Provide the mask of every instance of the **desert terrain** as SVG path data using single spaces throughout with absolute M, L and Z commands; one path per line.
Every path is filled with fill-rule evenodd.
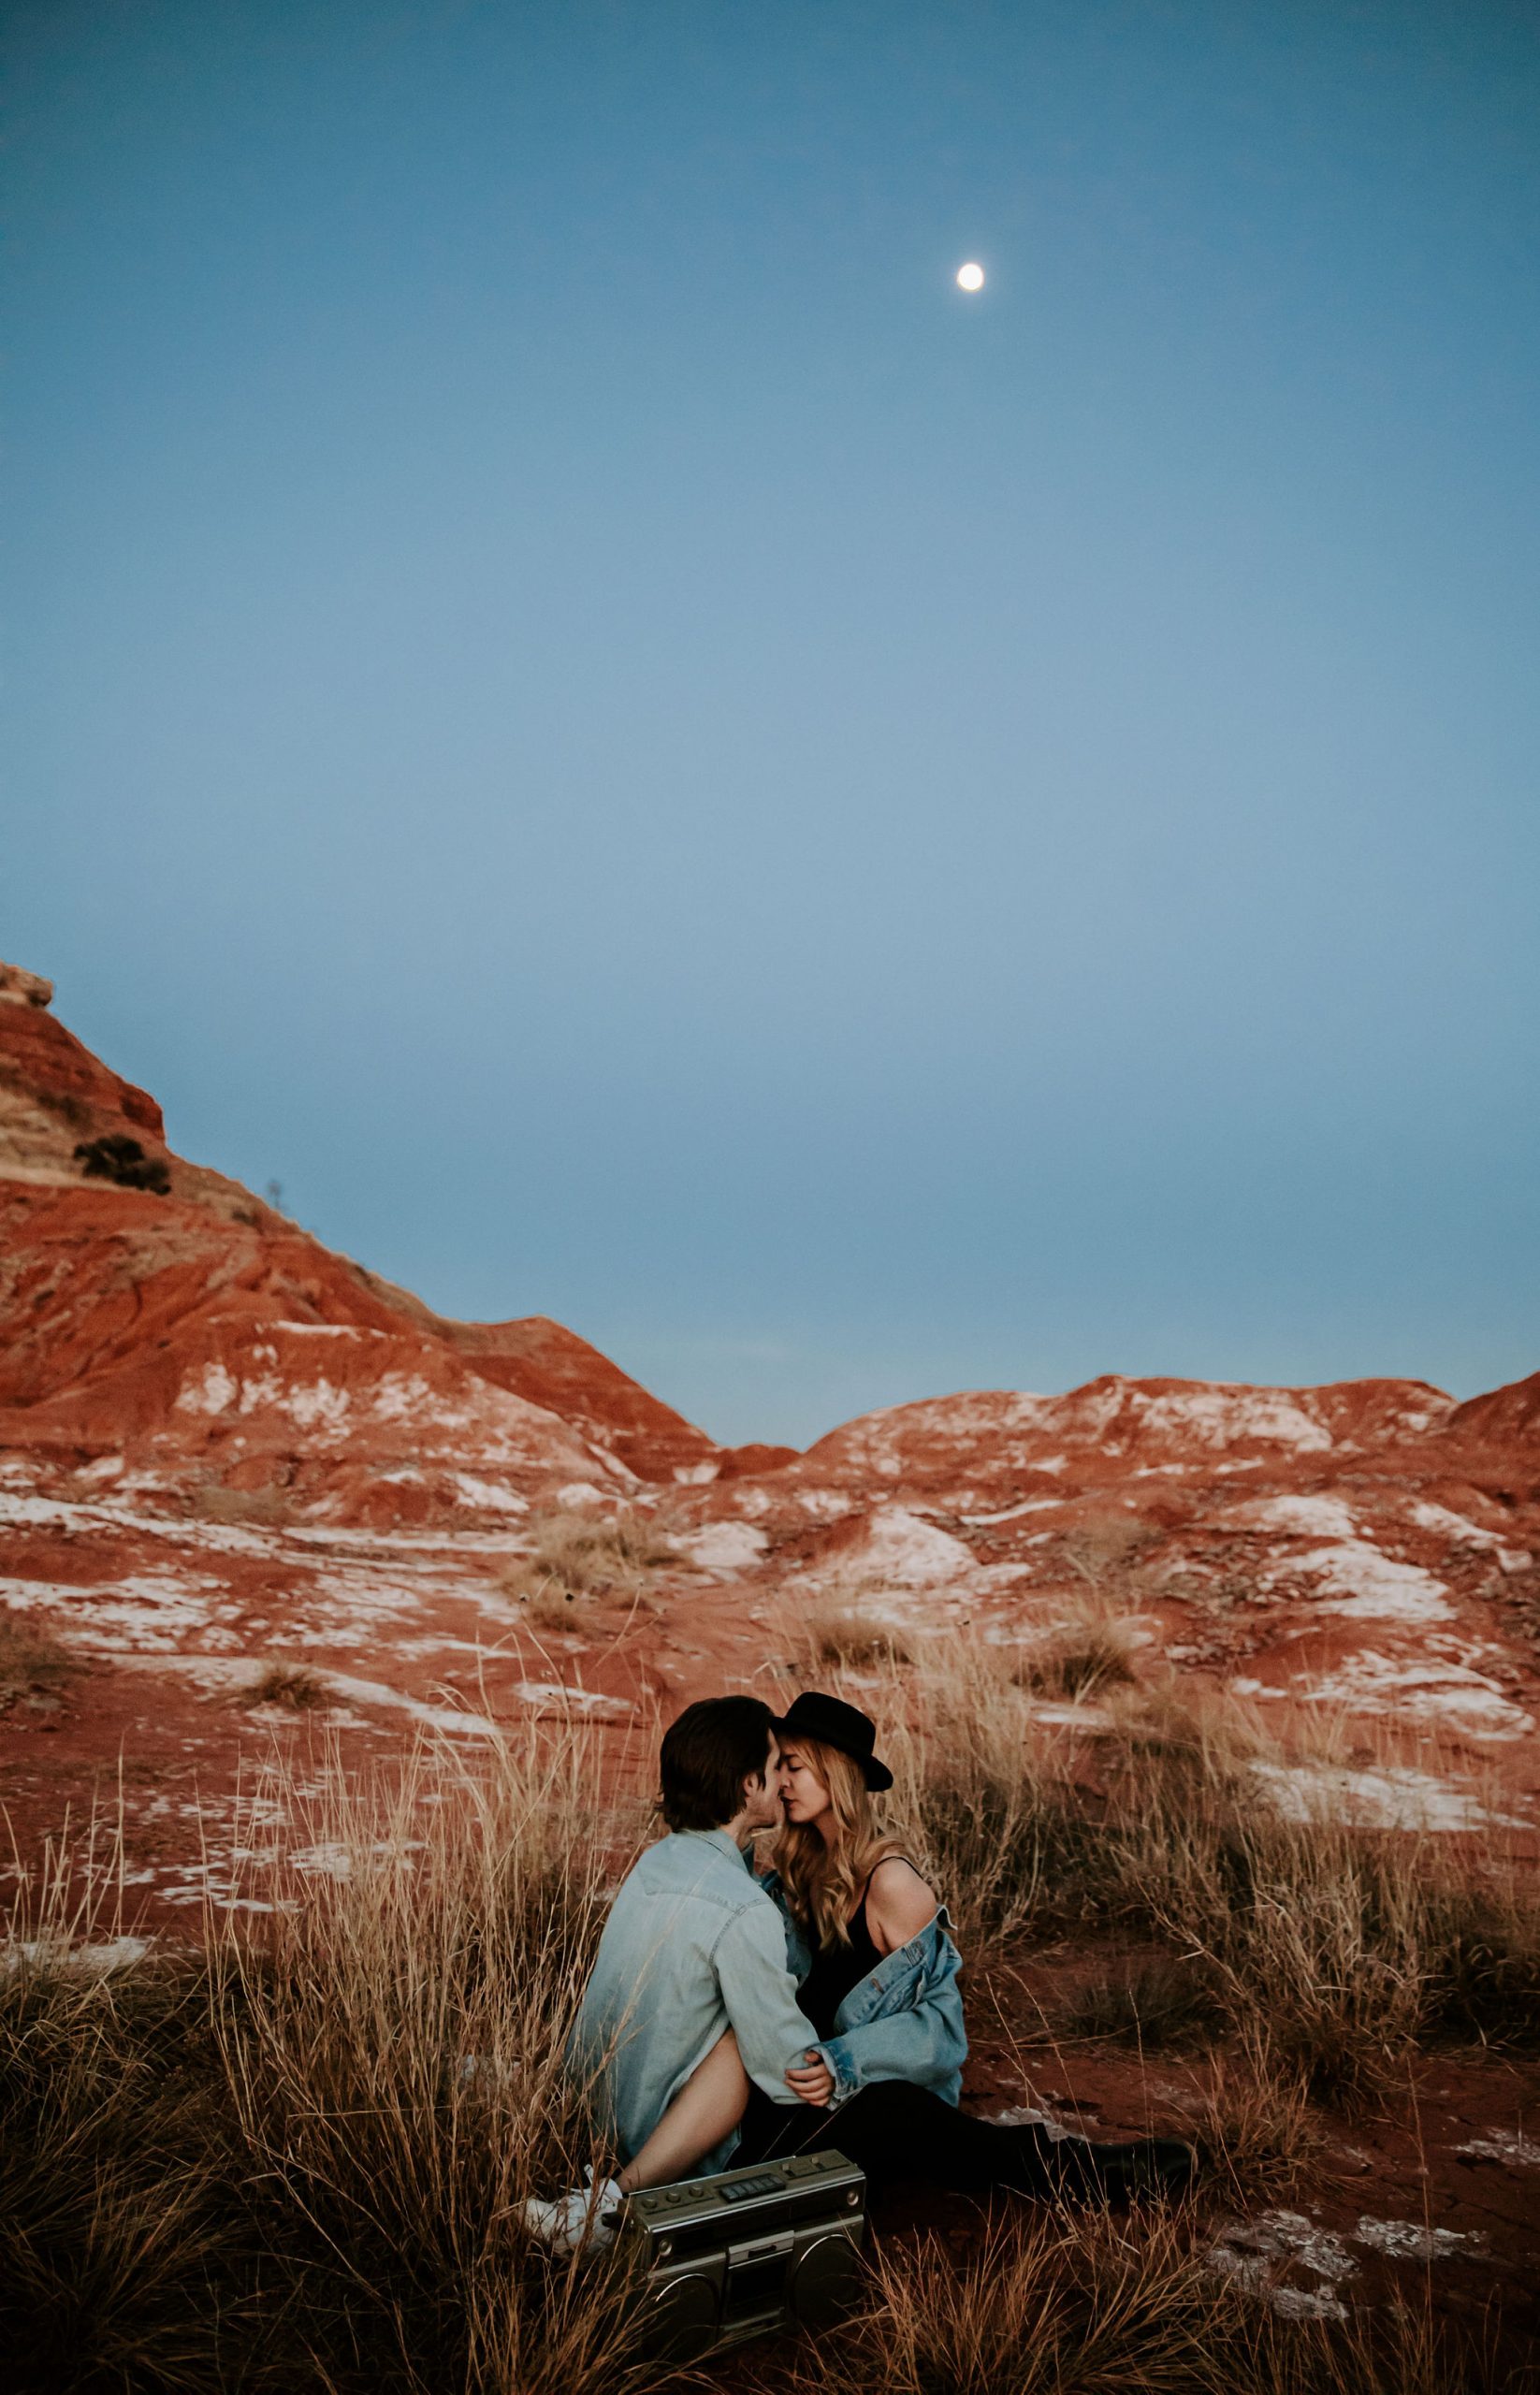
M 217 1917 L 254 1927 L 354 1869 L 333 1798 L 414 1751 L 476 1762 L 575 1735 L 607 1787 L 643 1784 L 657 1724 L 701 1693 L 833 1683 L 921 1743 L 975 1685 L 981 1714 L 1005 1705 L 1039 1777 L 1103 1822 L 1117 1809 L 1128 1741 L 1155 1752 L 1163 1722 L 1225 1723 L 1228 1774 L 1257 1820 L 1393 1846 L 1431 1883 L 1460 1856 L 1526 1869 L 1540 1815 L 1540 1376 L 1461 1402 L 1422 1382 L 1371 1380 L 1297 1389 L 1102 1376 L 1063 1395 L 970 1390 L 891 1408 L 834 1429 L 807 1449 L 719 1446 L 572 1331 L 542 1318 L 455 1323 L 322 1244 L 247 1189 L 172 1152 L 157 1102 L 87 1052 L 55 1015 L 46 982 L 0 969 L 0 1752 L 21 1919 L 68 1823 L 75 1870 L 96 1871 L 89 1938 L 101 1974 L 131 1972 Z M 1302 2075 L 1309 2135 L 1268 2170 L 1209 2190 L 1208 2267 L 1287 2321 L 1326 2320 L 1436 2285 L 1440 2312 L 1478 2323 L 1500 2312 L 1507 2354 L 1535 2333 L 1540 2223 L 1540 2074 L 1515 2006 L 1512 2038 L 1490 2005 L 1459 2035 L 1408 2035 L 1388 2072 Z M 967 2101 L 1111 2133 L 1212 2118 L 1235 2049 L 1160 1992 L 1171 1943 L 1153 1910 L 1087 1899 L 1079 1915 L 1037 1897 L 981 1927 Z M 110 1829 L 89 1868 L 79 1841 L 92 1818 Z

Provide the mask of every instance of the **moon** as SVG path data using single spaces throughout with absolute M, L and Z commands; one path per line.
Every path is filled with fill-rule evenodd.
M 984 269 L 978 262 L 970 261 L 960 266 L 956 273 L 955 280 L 958 287 L 966 293 L 975 293 L 981 289 L 985 281 Z

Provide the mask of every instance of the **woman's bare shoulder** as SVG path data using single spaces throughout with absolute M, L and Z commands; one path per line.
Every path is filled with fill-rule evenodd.
M 928 1883 L 908 1858 L 897 1853 L 883 1857 L 874 1867 L 867 1885 L 866 1918 L 875 1942 L 883 1952 L 891 1952 L 916 1936 L 935 1916 L 939 1902 Z

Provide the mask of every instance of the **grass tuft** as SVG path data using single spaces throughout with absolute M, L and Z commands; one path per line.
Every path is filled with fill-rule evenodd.
M 1201 2240 L 1184 2218 L 1146 2212 L 1131 2221 L 1093 2213 L 1056 2217 L 1030 2212 L 997 2216 L 968 2234 L 960 2257 L 952 2242 L 932 2234 L 910 2250 L 879 2247 L 872 2257 L 869 2301 L 841 2330 L 748 2369 L 752 2395 L 1495 2395 L 1509 2385 L 1478 2338 L 1439 2336 L 1427 2313 L 1398 2309 L 1349 2321 L 1284 2320 L 1212 2269 Z
M 8 1619 L 0 1619 L 0 1716 L 18 1706 L 44 1713 L 55 1712 L 62 1706 L 69 1680 L 83 1669 L 80 1658 L 47 1633 Z
M 305 1666 L 276 1662 L 268 1666 L 256 1681 L 240 1691 L 239 1702 L 248 1707 L 273 1706 L 298 1712 L 316 1709 L 330 1704 L 332 1691 L 325 1678 Z
M 1211 1975 L 1203 1965 L 1179 1956 L 1153 1954 L 1101 1967 L 1087 1978 L 1068 2003 L 1054 2015 L 1054 2025 L 1061 2037 L 1089 2040 L 1115 2040 L 1152 2052 L 1210 2039 L 1223 2015 Z
M 654 1517 L 637 1510 L 608 1516 L 560 1508 L 530 1517 L 530 1551 L 513 1560 L 501 1574 L 501 1586 L 544 1627 L 571 1626 L 571 1609 L 581 1603 L 637 1604 L 644 1602 L 649 1581 L 658 1569 L 677 1559 L 669 1537 Z
M 891 1669 L 911 1660 L 911 1649 L 901 1630 L 873 1615 L 863 1602 L 874 1592 L 873 1584 L 863 1582 L 850 1588 L 835 1586 L 784 1609 L 777 1624 L 777 1638 L 793 1659 L 793 1666 L 805 1685 L 820 1677 L 829 1667 L 859 1669 L 878 1663 Z

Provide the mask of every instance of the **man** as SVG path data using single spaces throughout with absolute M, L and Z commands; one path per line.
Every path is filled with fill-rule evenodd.
M 737 2063 L 772 2101 L 793 2108 L 802 2097 L 827 2103 L 835 2080 L 798 2005 L 782 1917 L 750 1871 L 753 1834 L 780 1824 L 779 1751 L 770 1707 L 749 1696 L 728 1696 L 692 1704 L 666 1732 L 660 1753 L 661 1807 L 669 1834 L 644 1852 L 622 1883 L 605 1925 L 568 2055 L 570 2067 L 591 2085 L 599 2117 L 629 2161 L 618 2178 L 588 2183 L 553 2202 L 528 2203 L 525 2215 L 532 2232 L 562 2250 L 608 2240 L 604 2217 L 634 2186 L 724 2169 L 738 2140 L 734 2126 L 704 2151 L 702 2123 L 713 2124 L 712 2056 L 718 2052 L 740 2091 Z M 691 2097 L 658 2139 L 653 2134 L 688 2081 Z

